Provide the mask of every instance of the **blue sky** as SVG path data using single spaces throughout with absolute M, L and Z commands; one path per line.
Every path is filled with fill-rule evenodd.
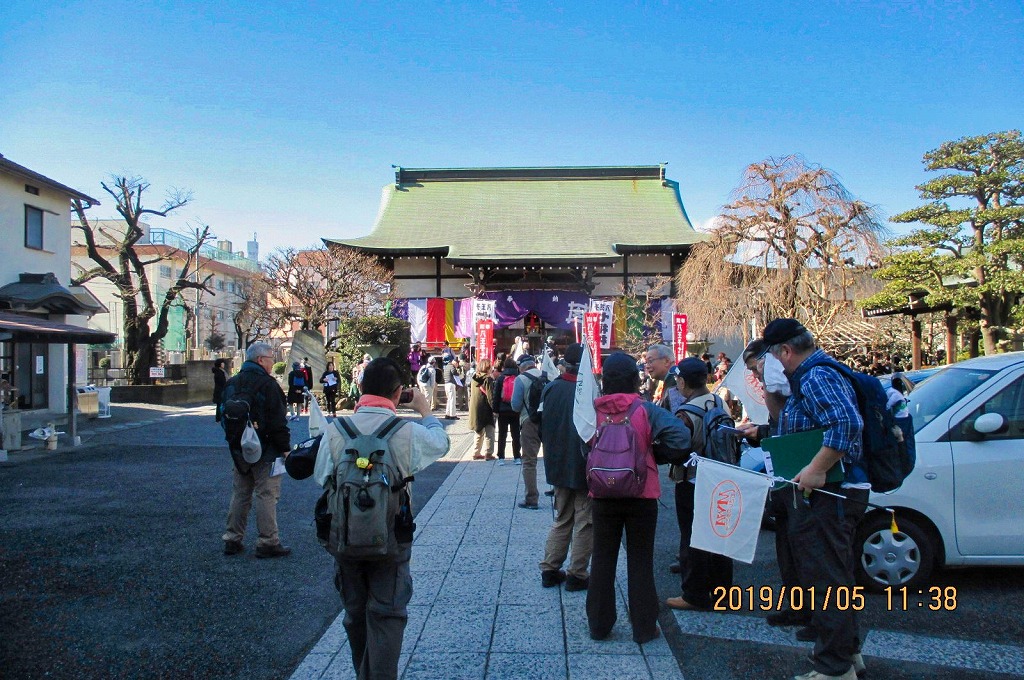
M 746 165 L 772 155 L 798 153 L 839 173 L 849 190 L 889 216 L 919 203 L 914 186 L 925 179 L 920 156 L 947 139 L 1021 127 L 1024 96 L 1024 11 L 1020 2 L 596 3 L 320 3 L 38 2 L 8 0 L 0 17 L 0 154 L 101 199 L 94 217 L 113 216 L 99 183 L 112 173 L 131 172 L 151 181 L 155 203 L 168 186 L 192 188 L 196 199 L 176 220 L 153 220 L 153 225 L 181 229 L 187 220 L 204 222 L 238 246 L 257 231 L 263 252 L 285 245 L 305 246 L 323 237 L 368 234 L 376 215 L 381 187 L 393 180 L 392 164 L 416 167 L 644 164 L 666 162 L 693 222 L 706 224 L 728 200 Z

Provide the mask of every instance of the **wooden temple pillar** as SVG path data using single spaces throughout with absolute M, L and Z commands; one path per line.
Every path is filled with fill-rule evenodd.
M 912 369 L 917 370 L 922 367 L 922 323 L 918 316 L 914 314 L 911 321 L 912 343 Z
M 947 365 L 955 362 L 956 358 L 956 341 L 958 320 L 956 316 L 948 312 L 944 318 L 946 334 L 945 341 L 946 363 Z

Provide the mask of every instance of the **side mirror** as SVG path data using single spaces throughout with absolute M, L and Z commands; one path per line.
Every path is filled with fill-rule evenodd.
M 1006 419 L 1000 413 L 987 413 L 980 416 L 974 421 L 973 426 L 974 431 L 982 435 L 987 435 L 1001 432 L 1005 430 L 1007 423 Z

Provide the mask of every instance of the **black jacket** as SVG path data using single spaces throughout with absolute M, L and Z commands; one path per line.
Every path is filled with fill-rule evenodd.
M 505 380 L 515 380 L 520 372 L 515 368 L 503 370 L 497 379 L 494 380 L 491 397 L 491 405 L 493 413 L 509 413 L 514 412 L 509 402 L 505 402 L 501 400 L 503 385 Z
M 576 386 L 575 375 L 566 373 L 545 386 L 542 396 L 543 416 L 540 427 L 540 437 L 543 445 L 545 474 L 547 482 L 556 487 L 584 490 L 588 488 L 586 480 L 586 458 L 588 448 L 578 435 L 573 420 L 573 412 Z
M 287 417 L 284 393 L 278 383 L 257 362 L 245 361 L 237 375 L 228 380 L 224 392 L 225 401 L 241 393 L 251 393 L 257 395 L 256 403 L 250 405 L 250 415 L 258 425 L 257 432 L 263 447 L 263 454 L 259 462 L 271 462 L 281 454 L 290 450 L 290 433 L 287 423 Z M 256 409 L 262 409 L 262 413 L 257 413 Z
M 212 370 L 214 381 L 214 389 L 212 399 L 213 403 L 220 404 L 223 400 L 224 391 L 227 380 L 225 371 L 221 368 L 217 367 L 213 367 Z

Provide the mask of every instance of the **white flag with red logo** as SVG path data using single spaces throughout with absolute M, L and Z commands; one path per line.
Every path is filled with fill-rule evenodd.
M 771 478 L 737 467 L 702 458 L 697 467 L 693 522 L 690 546 L 702 550 L 723 555 L 750 564 L 754 558 L 767 494 L 772 484 Z

